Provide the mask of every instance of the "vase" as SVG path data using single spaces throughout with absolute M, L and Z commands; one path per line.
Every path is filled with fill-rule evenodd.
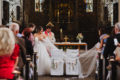
M 82 43 L 81 39 L 79 39 L 79 43 Z

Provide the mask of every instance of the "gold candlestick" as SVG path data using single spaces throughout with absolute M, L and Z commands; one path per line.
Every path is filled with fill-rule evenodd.
M 57 21 L 59 24 L 59 14 L 60 14 L 58 9 L 57 16 Z
M 69 38 L 68 38 L 66 34 L 64 38 L 65 40 L 66 43 Z
M 63 37 L 63 31 L 61 27 L 60 32 L 60 38 L 62 41 Z
M 68 22 L 70 22 L 70 16 L 71 14 L 69 9 L 68 14 Z

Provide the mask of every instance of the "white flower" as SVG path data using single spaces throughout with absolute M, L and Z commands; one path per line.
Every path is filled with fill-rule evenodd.
M 77 37 L 75 37 L 79 40 L 80 38 L 82 41 L 83 37 L 82 33 L 78 33 Z

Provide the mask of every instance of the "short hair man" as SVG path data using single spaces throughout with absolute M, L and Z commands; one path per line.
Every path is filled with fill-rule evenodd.
M 36 25 L 32 23 L 29 23 L 27 27 L 27 29 L 26 27 L 23 31 L 24 34 L 24 30 L 29 29 L 30 30 L 30 34 L 29 39 L 32 43 L 32 46 L 34 46 L 34 37 L 32 32 L 35 30 Z
M 15 36 L 16 42 L 20 47 L 20 54 L 18 64 L 19 67 L 22 71 L 24 64 L 25 66 L 26 60 L 26 52 L 25 43 L 24 39 L 17 37 L 17 35 L 19 32 L 19 25 L 17 23 L 13 23 L 9 26 L 9 30 L 10 28 L 13 32 Z
M 54 34 L 51 30 L 51 26 L 46 26 L 46 29 L 44 33 L 49 39 L 52 43 L 55 43 L 56 40 Z

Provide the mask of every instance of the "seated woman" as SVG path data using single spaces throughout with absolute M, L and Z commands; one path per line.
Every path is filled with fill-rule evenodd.
M 15 38 L 13 33 L 10 29 L 6 28 L 0 28 L 0 79 L 13 79 L 14 75 L 14 74 L 11 73 L 13 72 L 15 67 L 16 67 L 17 63 L 16 61 L 17 61 L 19 54 L 19 47 L 16 43 L 15 45 Z

